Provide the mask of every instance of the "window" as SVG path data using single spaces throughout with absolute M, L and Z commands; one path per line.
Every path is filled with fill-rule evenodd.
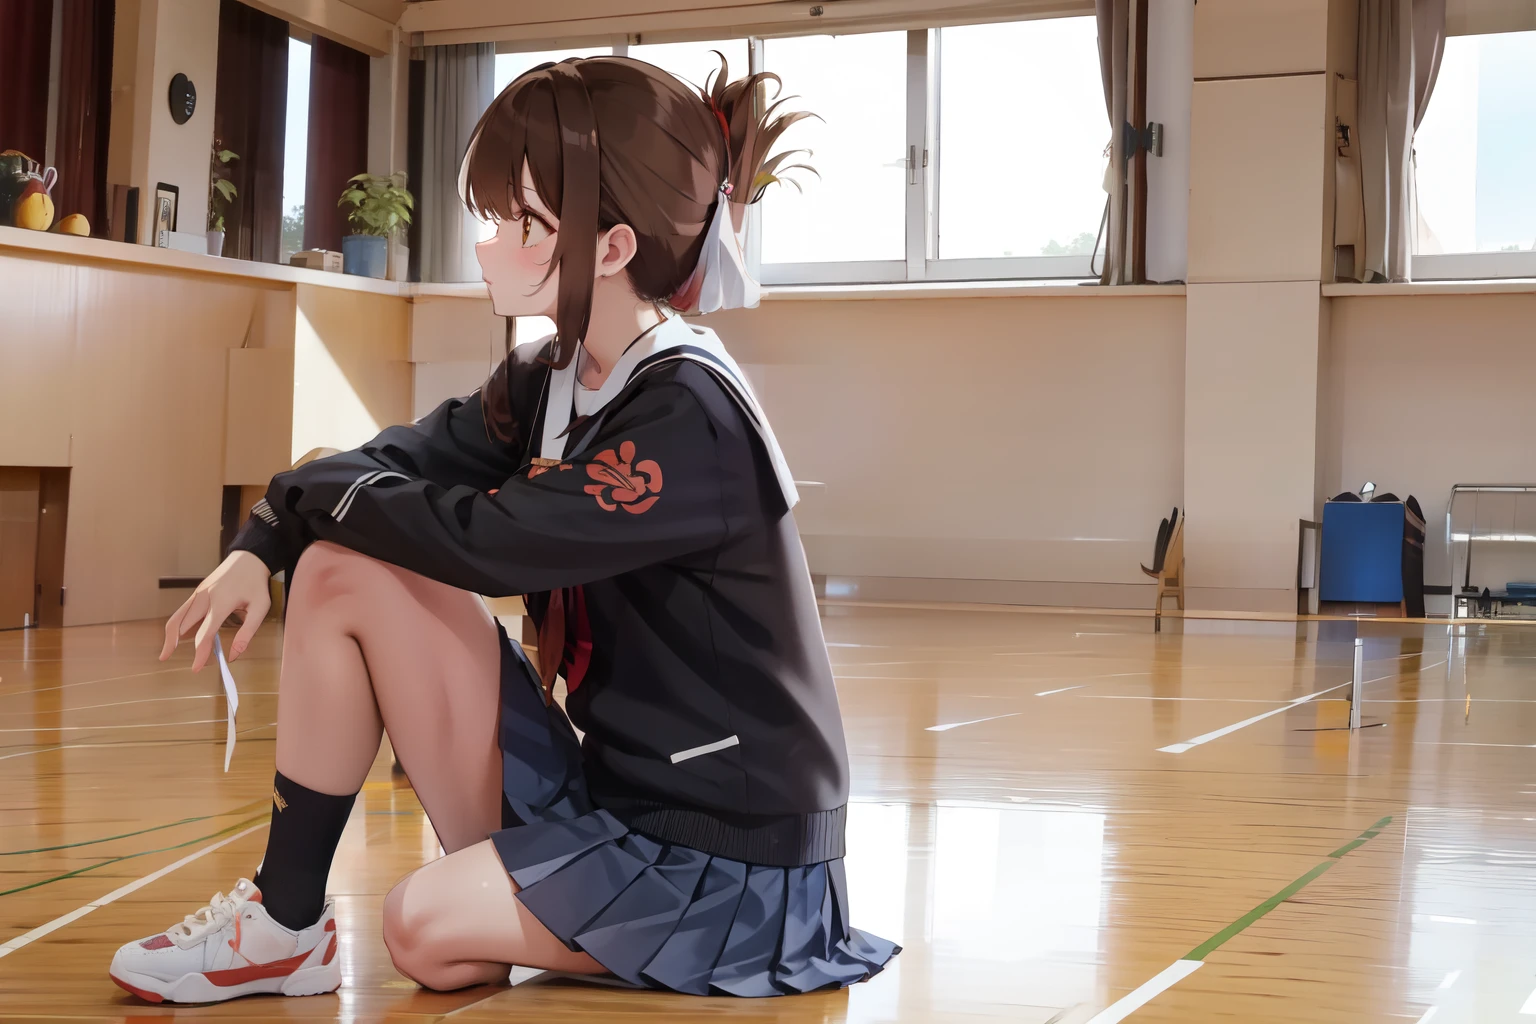
M 817 115 L 790 128 L 779 146 L 811 150 L 787 163 L 806 162 L 816 171 L 791 170 L 805 191 L 783 182 L 768 189 L 763 202 L 760 258 L 769 281 L 783 278 L 768 271 L 769 264 L 807 264 L 905 260 L 904 222 L 907 187 L 907 138 L 905 105 L 907 32 L 838 36 L 819 36 L 764 40 L 762 67 L 783 77 L 785 95 L 793 95 L 785 109 L 806 109 Z M 904 272 L 901 265 L 863 268 L 873 279 L 898 279 Z
M 800 172 L 805 194 L 777 186 L 766 195 L 753 242 L 764 283 L 846 283 L 1003 278 L 1090 278 L 1091 255 L 1104 208 L 1104 151 L 1110 132 L 1104 106 L 1094 17 L 1073 17 L 894 33 L 764 40 L 760 43 L 761 67 L 782 75 L 792 105 L 815 112 L 821 120 L 799 123 L 786 134 L 785 145 L 814 151 L 807 159 L 821 177 Z
M 1437 82 L 1414 142 L 1419 213 L 1414 276 L 1421 279 L 1536 275 L 1536 192 L 1530 188 L 1531 168 L 1536 165 L 1536 136 L 1529 128 L 1536 120 L 1536 31 L 1448 37 Z
M 494 91 L 497 96 L 514 80 L 540 64 L 560 61 L 570 57 L 608 56 L 613 53 L 612 47 L 604 45 L 585 48 L 543 51 L 498 52 L 495 57 L 494 80 Z
M 310 90 L 310 43 L 290 36 L 285 134 L 280 262 L 286 265 L 293 254 L 303 249 L 303 225 L 305 198 Z
M 1103 148 L 1110 134 L 1098 61 L 1096 22 L 1090 17 L 941 29 L 938 82 L 939 150 L 937 251 L 940 259 L 1091 255 L 1103 211 Z
M 696 42 L 648 44 L 635 45 L 627 47 L 627 55 L 659 67 L 697 87 L 703 87 L 708 79 L 719 71 L 719 57 L 713 50 L 722 53 L 728 61 L 730 79 L 742 78 L 749 72 L 749 49 L 747 39 Z
M 741 40 L 651 43 L 496 55 L 496 90 L 543 61 L 619 52 L 649 62 L 695 85 L 703 85 L 724 52 L 733 78 L 762 69 L 782 76 L 786 110 L 804 109 L 816 115 L 789 128 L 778 149 L 806 150 L 786 162 L 811 167 L 786 172 L 801 185 L 775 184 L 749 213 L 747 255 L 763 284 L 856 283 L 1014 278 L 1093 278 L 1092 253 L 1105 205 L 1103 183 L 1109 132 L 1099 62 L 1096 19 L 1088 16 L 920 30 Z

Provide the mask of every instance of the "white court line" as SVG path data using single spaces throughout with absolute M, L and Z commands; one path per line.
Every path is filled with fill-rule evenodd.
M 1536 1015 L 1536 991 L 1533 991 L 1522 1006 L 1518 1012 L 1523 1015 Z
M 128 741 L 113 743 L 83 743 L 46 746 L 8 754 L 0 755 L 0 761 L 55 751 L 71 749 L 139 747 L 170 745 L 192 745 L 208 743 L 206 739 L 196 740 L 152 741 Z M 242 736 L 258 731 L 274 727 L 275 723 L 266 724 L 239 731 L 237 735 Z
M 927 727 L 925 731 L 944 732 L 958 727 L 1021 715 L 1023 713 L 1010 713 L 1007 714 L 960 722 L 943 724 Z
M 1056 689 L 1038 692 L 1034 696 L 1044 696 L 1051 695 L 1084 687 L 1090 684 L 1077 684 L 1079 685 L 1065 687 Z
M 171 726 L 224 723 L 226 719 L 221 719 L 178 722 L 77 726 L 37 726 L 0 729 L 0 733 L 81 731 L 98 731 L 128 729 L 157 728 Z
M 1159 748 L 1158 752 L 1181 754 L 1197 746 L 1202 745 L 1278 714 L 1323 695 L 1353 685 L 1351 681 L 1292 700 L 1279 707 L 1214 731 L 1203 734 L 1186 741 Z
M 1141 694 L 1142 695 L 1097 695 L 1083 695 L 1087 699 L 1110 699 L 1188 702 L 1237 703 L 1284 704 L 1289 701 L 1283 698 L 1273 699 L 1242 698 L 1162 696 Z
M 1086 1024 L 1117 1024 L 1151 1000 L 1203 966 L 1203 961 L 1181 959 L 1176 961 L 1153 978 L 1091 1018 Z
M 1440 741 L 1420 740 L 1415 742 L 1421 745 L 1440 745 L 1484 747 L 1528 749 L 1536 749 L 1536 744 L 1522 744 L 1458 741 Z
M 214 699 L 224 698 L 224 693 L 218 693 L 166 696 L 113 702 L 103 704 L 42 710 L 34 710 L 22 712 L 10 712 L 10 714 L 61 714 L 88 710 L 92 710 L 163 701 Z M 277 695 L 279 691 L 246 691 L 241 695 Z
M 75 681 L 70 683 L 47 687 L 21 689 L 0 693 L 0 697 L 4 697 L 48 692 L 85 685 L 89 685 L 113 681 L 179 672 L 190 671 L 189 667 L 179 667 L 117 676 Z
M 107 905 L 212 852 L 269 825 L 265 821 L 203 848 L 169 865 L 111 892 L 100 898 L 0 945 L 0 959 L 102 907 Z
M 1159 748 L 1158 752 L 1181 754 L 1195 747 L 1209 742 L 1305 703 L 1323 695 L 1352 685 L 1353 680 L 1292 700 L 1280 707 L 1186 741 Z M 1391 674 L 1363 681 L 1362 686 L 1396 677 Z M 1422 672 L 1444 665 L 1444 661 L 1434 665 L 1426 666 L 1418 671 Z
M 1452 987 L 1459 978 L 1463 971 L 1458 969 L 1447 974 L 1438 987 L 1441 990 L 1446 990 Z
M 1416 1022 L 1416 1024 L 1426 1024 L 1434 1018 L 1438 1011 L 1439 1006 L 1430 1006 Z

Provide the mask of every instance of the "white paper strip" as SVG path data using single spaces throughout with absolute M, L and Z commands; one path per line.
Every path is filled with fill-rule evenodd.
M 236 740 L 235 722 L 239 701 L 239 695 L 226 658 L 219 635 L 215 634 L 215 651 L 226 698 L 227 706 L 227 726 L 224 771 L 228 773 Z

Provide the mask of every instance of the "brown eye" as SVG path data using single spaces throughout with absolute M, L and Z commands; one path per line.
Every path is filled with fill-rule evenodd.
M 528 213 L 523 216 L 522 229 L 522 243 L 523 247 L 537 246 L 550 237 L 553 232 L 548 228 L 544 222 L 532 214 Z

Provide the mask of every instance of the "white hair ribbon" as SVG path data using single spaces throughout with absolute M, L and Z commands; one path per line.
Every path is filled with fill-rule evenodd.
M 699 277 L 697 309 L 701 314 L 723 309 L 757 307 L 760 297 L 760 286 L 747 269 L 730 210 L 733 187 L 728 183 L 721 186 L 714 214 L 705 234 L 704 244 L 695 274 Z

